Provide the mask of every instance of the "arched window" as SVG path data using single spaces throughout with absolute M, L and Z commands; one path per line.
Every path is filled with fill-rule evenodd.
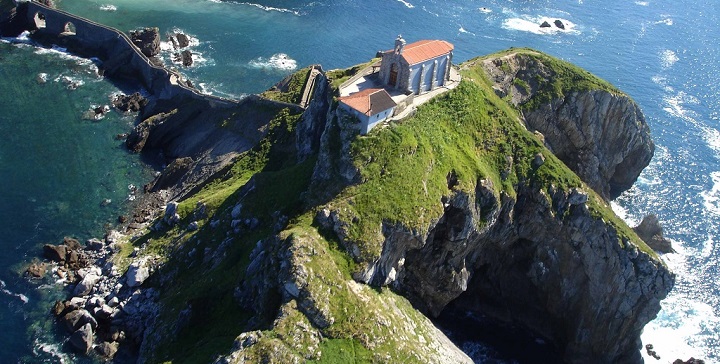
M 36 29 L 43 29 L 46 27 L 46 23 L 45 16 L 42 12 L 37 12 L 34 17 L 34 21 Z
M 63 35 L 75 35 L 76 33 L 76 29 L 75 25 L 71 22 L 67 22 L 64 27 Z
M 391 66 L 388 84 L 393 87 L 397 86 L 398 66 L 395 62 Z

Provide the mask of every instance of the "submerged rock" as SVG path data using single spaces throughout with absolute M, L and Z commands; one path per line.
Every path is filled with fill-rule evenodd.
M 112 100 L 112 105 L 117 109 L 124 112 L 139 112 L 144 107 L 148 104 L 148 100 L 144 97 L 138 92 L 136 92 L 131 95 L 126 95 L 122 94 L 115 96 Z

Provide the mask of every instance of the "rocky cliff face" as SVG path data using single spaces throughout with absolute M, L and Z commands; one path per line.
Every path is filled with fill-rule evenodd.
M 482 61 L 482 66 L 494 84 L 497 93 L 508 98 L 514 105 L 521 108 L 528 128 L 541 133 L 549 149 L 589 185 L 606 199 L 613 199 L 632 186 L 641 172 L 649 163 L 654 153 L 654 147 L 648 126 L 637 104 L 619 91 L 610 89 L 564 90 L 564 94 L 553 94 L 548 88 L 555 88 L 564 76 L 557 68 L 547 65 L 546 57 L 525 52 L 510 53 L 503 56 L 491 57 Z
M 505 195 L 496 200 L 488 181 L 480 181 L 474 195 L 458 192 L 447 202 L 443 216 L 423 234 L 399 225 L 384 226 L 383 254 L 359 278 L 372 285 L 390 285 L 431 316 L 437 316 L 451 303 L 455 310 L 474 311 L 505 322 L 525 327 L 559 346 L 565 359 L 571 363 L 641 362 L 639 337 L 645 324 L 654 318 L 660 308 L 659 304 L 673 286 L 674 276 L 652 253 L 640 250 L 611 226 L 594 216 L 587 206 L 587 194 L 577 190 L 544 192 L 539 186 L 523 186 L 515 199 Z M 331 219 L 326 224 L 337 229 L 340 237 L 351 223 Z

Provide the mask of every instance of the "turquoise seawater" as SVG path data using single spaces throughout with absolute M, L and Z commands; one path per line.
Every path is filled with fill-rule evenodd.
M 511 47 L 532 47 L 580 65 L 627 92 L 640 104 L 650 125 L 657 146 L 655 158 L 635 186 L 614 203 L 615 210 L 632 225 L 648 213 L 656 213 L 664 225 L 666 236 L 674 241 L 678 253 L 664 256 L 669 265 L 678 275 L 677 284 L 656 320 L 645 327 L 644 343 L 653 343 L 665 362 L 678 358 L 701 357 L 709 363 L 720 363 L 720 290 L 718 286 L 720 227 L 720 45 L 720 3 L 714 0 L 682 1 L 658 0 L 637 1 L 459 0 L 450 1 L 422 0 L 315 1 L 285 0 L 247 2 L 214 0 L 59 0 L 61 8 L 126 31 L 137 27 L 158 26 L 162 33 L 177 31 L 192 35 L 197 64 L 182 71 L 207 92 L 228 97 L 262 91 L 296 68 L 319 62 L 326 69 L 345 67 L 366 61 L 379 50 L 390 49 L 399 33 L 409 42 L 422 39 L 446 39 L 455 45 L 455 62 Z M 0 44 L 0 136 L 0 176 L 5 183 L 0 206 L 0 242 L 3 248 L 1 278 L 6 284 L 6 292 L 0 295 L 0 323 L 5 331 L 18 334 L 0 336 L 0 356 L 10 361 L 57 361 L 56 357 L 36 353 L 58 343 L 48 332 L 47 315 L 39 310 L 47 299 L 17 276 L 17 267 L 39 253 L 41 245 L 67 235 L 86 237 L 98 233 L 126 207 L 127 183 L 142 184 L 147 175 L 137 157 L 126 153 L 112 135 L 128 130 L 133 119 L 112 114 L 100 122 L 81 120 L 80 115 L 92 104 L 106 103 L 115 86 L 92 76 L 92 65 L 51 52 L 39 53 L 32 47 Z M 81 78 L 86 83 L 74 91 L 67 90 L 58 74 Z M 562 19 L 566 30 L 539 30 L 542 20 Z M 48 73 L 48 82 L 40 85 L 34 80 L 39 72 Z M 481 343 L 468 343 L 482 361 Z M 107 197 L 114 202 L 105 209 L 98 204 Z M 28 296 L 27 304 L 17 294 Z M 170 63 L 169 51 L 162 56 Z

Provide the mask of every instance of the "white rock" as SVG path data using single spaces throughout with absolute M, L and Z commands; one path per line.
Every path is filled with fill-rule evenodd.
M 141 285 L 149 276 L 150 272 L 146 260 L 141 260 L 131 264 L 126 274 L 127 279 L 127 283 L 129 287 L 136 287 Z
M 74 296 L 80 296 L 87 295 L 92 289 L 95 284 L 99 281 L 101 277 L 93 272 L 88 272 L 84 277 L 77 285 L 74 290 Z

